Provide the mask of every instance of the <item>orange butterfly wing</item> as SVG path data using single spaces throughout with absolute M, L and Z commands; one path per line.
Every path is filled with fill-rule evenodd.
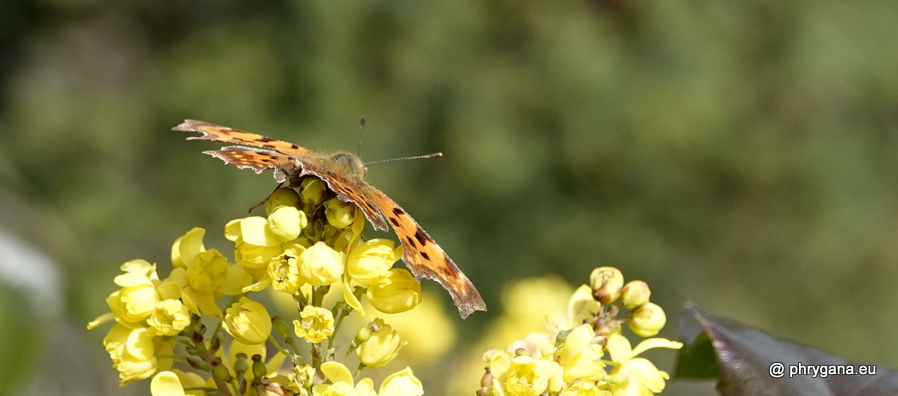
M 486 304 L 473 284 L 441 248 L 421 227 L 418 223 L 390 198 L 385 194 L 372 186 L 368 185 L 367 191 L 370 199 L 390 221 L 403 246 L 403 260 L 419 282 L 422 277 L 437 281 L 449 292 L 463 319 L 476 310 L 486 311 Z

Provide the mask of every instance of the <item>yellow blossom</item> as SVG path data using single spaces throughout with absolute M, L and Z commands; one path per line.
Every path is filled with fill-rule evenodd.
M 379 389 L 379 396 L 422 396 L 424 392 L 422 384 L 419 379 L 415 377 L 411 369 L 407 367 L 405 369 L 395 373 L 386 378 Z
M 132 329 L 120 324 L 118 324 L 112 328 L 103 341 L 104 345 L 112 360 L 114 366 L 119 372 L 120 383 L 124 385 L 132 381 L 146 379 L 156 372 L 159 363 L 155 355 L 155 347 L 152 339 L 145 328 Z
M 412 274 L 406 270 L 398 268 L 394 268 L 390 270 L 389 275 L 376 284 L 370 285 L 367 290 L 367 296 L 372 306 L 379 311 L 386 313 L 401 313 L 412 309 L 421 302 L 421 287 Z
M 344 271 L 344 254 L 336 251 L 322 242 L 317 242 L 316 244 L 302 252 L 299 257 L 300 265 L 300 274 L 305 281 L 314 286 L 320 286 L 329 285 L 339 280 Z
M 343 364 L 333 361 L 324 362 L 320 367 L 321 371 L 327 379 L 331 381 L 331 384 L 321 384 L 313 386 L 313 396 L 376 396 L 373 387 L 373 381 L 369 378 L 364 378 L 354 385 L 353 377 L 349 370 Z
M 508 395 L 521 396 L 537 396 L 545 392 L 551 393 L 560 391 L 564 384 L 562 376 L 563 372 L 562 367 L 553 361 L 535 359 L 529 356 L 517 356 L 512 359 L 507 369 L 500 373 L 494 372 L 495 380 Z
M 593 331 L 591 325 L 585 324 L 576 328 L 568 334 L 564 341 L 563 345 L 558 352 L 558 361 L 564 368 L 564 378 L 565 382 L 569 382 L 579 378 L 593 381 L 605 379 L 604 363 L 600 360 L 603 355 L 601 346 L 593 343 Z
M 152 380 L 150 386 L 151 396 L 187 396 L 177 374 L 170 371 L 164 371 L 156 375 Z
M 272 326 L 271 319 L 267 311 L 264 306 L 243 296 L 242 298 L 226 309 L 225 326 L 226 331 L 239 341 L 245 344 L 260 344 L 265 342 L 268 338 L 270 334 Z
M 187 388 L 214 387 L 214 383 L 212 379 L 205 380 L 198 374 L 194 372 L 185 372 L 177 369 L 173 369 L 172 372 L 176 374 L 182 387 Z M 202 390 L 192 390 L 190 391 L 185 391 L 186 395 L 193 396 L 207 396 Z
M 347 259 L 346 269 L 351 279 L 359 283 L 367 285 L 374 284 L 389 275 L 389 271 L 393 264 L 401 258 L 402 254 L 402 247 L 394 248 L 394 241 L 386 239 L 372 239 L 352 249 Z
M 186 306 L 179 300 L 170 299 L 162 301 L 156 303 L 154 311 L 150 316 L 147 321 L 154 331 L 155 335 L 171 336 L 179 333 L 190 324 L 190 313 Z
M 682 343 L 671 341 L 661 338 L 653 338 L 642 341 L 636 348 L 631 349 L 631 345 L 628 339 L 619 333 L 613 333 L 608 336 L 606 348 L 611 356 L 611 360 L 617 365 L 610 373 L 611 390 L 614 396 L 638 396 L 661 392 L 665 386 L 665 380 L 669 379 L 669 375 L 665 372 L 657 369 L 651 362 L 643 358 L 634 357 L 646 350 L 660 347 L 664 348 L 677 349 L 682 348 Z
M 331 336 L 334 331 L 334 318 L 331 311 L 323 308 L 306 305 L 300 313 L 301 320 L 294 320 L 294 330 L 296 335 L 303 338 L 312 343 L 319 343 L 326 338 Z
M 611 391 L 600 389 L 593 381 L 577 381 L 572 384 L 563 391 L 561 392 L 559 396 L 612 396 Z
M 283 253 L 271 260 L 267 269 L 272 288 L 280 292 L 290 294 L 294 294 L 306 283 L 300 272 L 299 255 L 306 250 L 305 239 L 301 242 L 289 242 L 285 244 L 285 248 Z
M 141 284 L 139 285 L 125 287 L 112 293 L 107 299 L 107 304 L 118 322 L 132 328 L 142 327 L 145 320 L 152 314 L 159 299 L 158 293 L 153 285 Z
M 590 276 L 590 281 L 594 297 L 599 301 L 606 304 L 613 302 L 620 296 L 624 281 L 624 277 L 619 269 L 612 267 L 600 267 L 593 270 Z
M 187 278 L 191 287 L 200 292 L 214 292 L 221 288 L 226 282 L 228 278 L 228 261 L 222 254 L 214 249 L 197 254 L 188 266 L 187 271 Z
M 637 280 L 628 282 L 622 289 L 621 296 L 622 302 L 626 308 L 631 309 L 637 308 L 649 302 L 651 292 L 646 282 Z
M 280 254 L 282 250 L 281 243 L 269 228 L 267 219 L 255 216 L 231 221 L 225 227 L 225 237 L 235 243 L 235 259 L 238 264 L 250 270 L 266 268 L 272 258 Z
M 299 211 L 297 208 L 290 206 L 281 206 L 268 216 L 268 227 L 274 236 L 281 242 L 286 242 L 298 238 L 303 228 L 308 224 L 308 220 L 304 212 Z
M 397 332 L 389 325 L 385 324 L 382 319 L 375 319 L 373 326 L 376 330 L 366 341 L 362 342 L 356 350 L 356 354 L 362 363 L 371 368 L 379 368 L 385 365 L 391 361 L 397 356 L 399 351 L 407 342 L 401 340 Z

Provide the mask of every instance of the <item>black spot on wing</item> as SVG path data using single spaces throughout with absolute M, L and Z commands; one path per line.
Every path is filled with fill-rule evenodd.
M 429 261 L 430 260 L 429 255 L 425 252 L 420 252 L 420 254 L 424 259 Z
M 410 237 L 406 237 L 406 241 L 408 244 L 410 246 L 414 248 L 418 247 L 417 246 L 414 239 Z
M 401 208 L 397 206 L 392 209 L 392 211 L 395 215 L 399 216 L 405 214 L 405 212 Z
M 433 242 L 433 241 L 419 225 L 416 225 L 416 230 L 415 237 L 421 245 L 425 245 L 428 242 Z
M 295 144 L 291 144 L 291 149 L 295 149 L 294 150 L 299 148 L 299 146 Z
M 392 217 L 390 217 L 390 221 L 395 227 L 399 227 L 400 226 L 400 222 L 396 218 Z
M 274 141 L 276 140 L 271 138 L 265 137 L 261 137 L 257 139 L 259 140 L 257 141 L 265 143 L 269 142 Z

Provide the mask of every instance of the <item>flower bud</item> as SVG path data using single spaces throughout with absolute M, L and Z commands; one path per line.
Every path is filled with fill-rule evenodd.
M 291 333 L 289 327 L 289 325 L 285 322 L 283 320 L 280 316 L 275 316 L 272 320 L 274 326 L 279 335 L 285 339 L 291 338 Z
M 328 223 L 334 227 L 339 228 L 344 228 L 352 224 L 354 217 L 354 212 L 356 208 L 356 204 L 349 202 L 343 202 L 337 198 L 333 198 L 325 203 L 325 212 Z
M 252 365 L 252 370 L 254 378 L 254 383 L 260 380 L 268 375 L 268 370 L 261 358 L 261 356 L 257 354 L 251 358 L 253 362 Z
M 368 286 L 367 295 L 370 302 L 373 307 L 378 310 L 385 313 L 399 313 L 409 311 L 421 302 L 421 287 L 412 274 L 406 270 L 398 268 L 390 269 L 390 274 L 385 278 L 376 284 Z
M 299 257 L 300 265 L 300 274 L 305 281 L 314 286 L 322 286 L 329 285 L 339 280 L 344 271 L 344 255 L 334 250 L 322 242 L 317 242 L 316 244 L 302 252 Z
M 277 209 L 281 207 L 296 207 L 300 200 L 299 194 L 291 188 L 279 188 L 274 191 L 265 203 L 266 208 L 266 212 L 269 216 Z
M 648 302 L 651 294 L 649 287 L 644 281 L 631 281 L 624 286 L 621 292 L 621 296 L 622 302 L 627 309 L 634 309 Z
M 355 344 L 358 345 L 368 340 L 374 332 L 368 325 L 366 325 L 359 329 L 354 339 Z
M 593 270 L 590 276 L 590 283 L 593 293 L 594 298 L 604 304 L 610 303 L 616 300 L 620 295 L 624 280 L 621 271 L 613 267 L 600 267 Z
M 371 335 L 368 340 L 361 343 L 356 351 L 357 356 L 362 363 L 371 368 L 379 368 L 385 365 L 391 361 L 397 356 L 399 351 L 407 342 L 401 340 L 397 332 L 389 325 L 385 325 L 383 319 L 377 319 L 373 322 L 378 330 Z
M 243 374 L 247 371 L 248 367 L 247 358 L 246 354 L 241 352 L 236 355 L 236 360 L 233 365 L 235 373 L 238 378 L 243 378 Z
M 650 337 L 655 335 L 663 328 L 666 323 L 666 315 L 661 307 L 653 303 L 649 302 L 632 311 L 630 320 L 628 324 L 631 330 L 640 337 Z
M 299 211 L 297 208 L 290 206 L 283 206 L 278 208 L 271 213 L 267 219 L 268 227 L 275 238 L 282 242 L 286 242 L 298 238 L 303 228 L 308 224 L 308 220 L 304 212 Z
M 249 345 L 255 345 L 264 343 L 270 335 L 272 324 L 270 316 L 264 306 L 243 296 L 240 300 L 232 304 L 226 311 L 225 324 L 225 330 L 236 339 L 242 343 Z
M 226 366 L 222 364 L 219 358 L 217 358 L 213 361 L 212 368 L 212 375 L 217 381 L 226 382 L 231 381 L 232 377 L 229 370 Z
M 299 197 L 303 203 L 312 207 L 316 206 L 324 201 L 327 187 L 324 181 L 316 177 L 306 177 L 301 181 Z

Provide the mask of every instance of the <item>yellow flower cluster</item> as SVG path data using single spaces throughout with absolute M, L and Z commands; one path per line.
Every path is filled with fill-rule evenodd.
M 534 333 L 512 343 L 504 350 L 492 349 L 483 354 L 483 358 L 488 364 L 478 395 L 515 396 L 555 395 L 564 396 L 646 396 L 662 391 L 669 376 L 666 372 L 659 370 L 647 359 L 635 357 L 645 350 L 658 347 L 680 349 L 683 344 L 661 338 L 652 338 L 643 341 L 633 349 L 627 338 L 621 334 L 622 324 L 626 322 L 637 336 L 650 337 L 658 333 L 666 321 L 663 310 L 649 301 L 650 291 L 644 281 L 633 281 L 626 284 L 620 271 L 611 267 L 600 267 L 591 272 L 590 285 L 583 285 L 575 291 L 568 304 L 568 311 L 553 310 L 546 314 L 545 320 L 548 332 Z M 630 310 L 630 316 L 625 318 L 618 317 L 625 310 Z
M 298 191 L 286 188 L 277 189 L 266 202 L 267 217 L 254 216 L 230 221 L 225 227 L 225 237 L 234 243 L 234 264 L 215 249 L 207 250 L 203 243 L 204 230 L 197 227 L 175 241 L 171 255 L 172 270 L 166 279 L 159 278 L 155 265 L 143 260 L 127 261 L 114 281 L 120 288 L 106 299 L 111 312 L 88 324 L 88 329 L 113 320 L 117 322 L 103 341 L 123 384 L 153 377 L 150 388 L 153 396 L 209 395 L 327 395 L 380 396 L 424 394 L 421 384 L 408 367 L 388 377 L 376 393 L 371 378 L 355 382 L 347 367 L 333 361 L 337 348 L 332 344 L 344 318 L 354 311 L 364 316 L 360 299 L 366 295 L 372 307 L 388 314 L 409 311 L 421 302 L 421 287 L 407 270 L 391 267 L 402 257 L 402 250 L 387 239 L 362 240 L 362 231 L 366 220 L 359 209 L 336 198 L 320 178 L 304 178 Z M 341 350 L 355 352 L 361 368 L 380 368 L 394 359 L 405 344 L 391 327 L 378 318 L 361 329 L 352 344 Z M 291 296 L 297 307 L 293 323 L 271 316 L 265 307 L 247 295 L 268 289 Z M 324 296 L 334 287 L 343 293 L 334 307 L 323 307 Z M 175 360 L 189 362 L 190 371 L 171 369 Z M 288 373 L 278 373 L 288 358 L 294 365 Z M 266 360 L 268 344 L 279 351 Z M 218 299 L 233 296 L 222 307 Z

